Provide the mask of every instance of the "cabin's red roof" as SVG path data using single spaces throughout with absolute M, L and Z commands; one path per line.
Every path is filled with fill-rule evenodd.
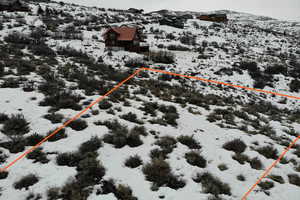
M 120 35 L 118 37 L 117 40 L 122 41 L 130 41 L 134 40 L 135 34 L 136 36 L 137 28 L 127 27 L 113 27 L 109 29 L 103 34 L 106 38 L 106 34 L 110 31 L 112 30 Z

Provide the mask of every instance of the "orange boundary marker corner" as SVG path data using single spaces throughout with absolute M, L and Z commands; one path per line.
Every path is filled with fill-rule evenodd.
M 72 122 L 77 119 L 83 114 L 96 104 L 102 101 L 106 97 L 118 89 L 126 82 L 135 77 L 141 70 L 155 72 L 172 75 L 173 76 L 177 76 L 191 79 L 198 80 L 205 82 L 232 87 L 244 89 L 246 90 L 275 95 L 293 99 L 300 100 L 300 97 L 292 96 L 275 92 L 264 90 L 253 88 L 237 85 L 227 83 L 213 80 L 206 79 L 198 77 L 179 74 L 161 70 L 149 68 L 139 68 L 131 75 L 124 80 L 119 83 L 113 88 L 105 94 L 98 98 L 83 110 L 76 115 L 43 139 L 39 143 L 32 147 L 27 150 L 7 165 L 2 168 L 0 168 L 0 172 L 6 171 L 18 161 L 25 157 L 28 154 L 33 151 L 40 146 L 45 142 L 71 123 Z M 264 172 L 252 187 L 246 192 L 242 198 L 242 200 L 246 200 L 249 195 L 254 189 L 270 172 L 280 161 L 284 156 L 295 144 L 300 138 L 300 136 L 293 141 L 291 143 L 281 154 L 277 160 L 273 162 L 271 166 L 267 168 Z

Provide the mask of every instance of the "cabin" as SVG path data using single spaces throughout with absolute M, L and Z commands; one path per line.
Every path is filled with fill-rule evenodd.
M 30 10 L 29 8 L 23 1 L 19 0 L 0 0 L 0 11 L 5 11 L 12 12 L 16 11 L 23 12 L 29 12 Z
M 228 22 L 228 19 L 226 14 L 211 14 L 209 15 L 202 15 L 198 17 L 196 17 L 200 20 L 215 22 L 221 22 L 225 23 Z
M 139 28 L 135 27 L 122 26 L 120 27 L 111 27 L 107 29 L 103 35 L 104 41 L 105 39 L 105 44 L 106 50 L 122 50 L 134 52 L 140 53 L 138 52 L 145 52 L 149 51 L 149 45 L 148 45 L 143 41 L 144 37 L 141 30 Z

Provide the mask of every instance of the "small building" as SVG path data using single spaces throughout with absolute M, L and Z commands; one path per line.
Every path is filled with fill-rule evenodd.
M 201 20 L 207 21 L 218 22 L 222 22 L 224 23 L 228 22 L 228 19 L 226 14 L 212 14 L 208 15 L 202 15 L 198 17 L 197 18 Z
M 15 11 L 26 12 L 30 11 L 29 7 L 22 1 L 20 0 L 0 0 L 0 11 L 4 11 L 13 12 Z
M 144 38 L 141 30 L 136 27 L 120 26 L 122 27 L 111 27 L 107 29 L 103 35 L 103 37 L 105 41 L 105 45 L 106 49 L 111 50 L 124 50 L 134 52 L 145 52 L 149 51 L 149 45 L 145 45 L 143 38 Z

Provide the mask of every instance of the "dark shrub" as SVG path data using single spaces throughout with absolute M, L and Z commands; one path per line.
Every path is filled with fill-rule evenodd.
M 123 200 L 138 200 L 137 198 L 133 196 L 131 188 L 128 186 L 123 185 L 119 184 L 114 194 L 118 199 Z
M 283 178 L 281 177 L 283 176 L 278 175 L 274 175 L 272 174 L 267 177 L 271 179 L 272 179 L 272 180 L 277 182 L 281 184 L 284 184 L 285 182 Z
M 30 175 L 27 175 L 23 177 L 18 181 L 14 184 L 14 188 L 19 190 L 23 188 L 25 188 L 27 191 L 29 187 L 37 183 L 39 180 L 37 176 L 33 174 L 28 174 Z
M 143 144 L 143 142 L 140 138 L 140 136 L 137 132 L 133 132 L 131 130 L 127 136 L 126 141 L 126 142 L 128 146 L 133 147 L 137 147 Z
M 42 43 L 38 45 L 30 45 L 28 46 L 30 51 L 35 55 L 40 56 L 50 57 L 54 57 L 56 54 L 52 49 L 48 47 L 48 45 L 46 43 Z
M 143 172 L 145 175 L 147 180 L 152 182 L 157 185 L 156 186 L 160 187 L 161 186 L 166 185 L 173 188 L 177 189 L 181 187 L 184 187 L 185 183 L 184 182 L 180 180 L 172 174 L 171 169 L 168 163 L 162 159 L 152 159 L 152 161 L 151 162 L 146 164 L 143 168 Z
M 76 176 L 77 180 L 81 183 L 82 187 L 85 187 L 97 184 L 99 184 L 102 178 L 105 174 L 105 169 L 99 162 L 96 158 L 97 158 L 98 154 L 89 152 L 90 153 L 86 153 L 84 157 L 79 163 L 77 167 L 78 174 Z
M 126 167 L 135 168 L 141 165 L 142 165 L 143 162 L 142 161 L 140 157 L 141 156 L 136 155 L 135 156 L 131 156 L 127 159 L 125 161 L 125 165 Z
M 261 162 L 258 157 L 256 157 L 254 158 L 249 161 L 250 165 L 253 169 L 260 170 L 263 168 L 263 164 Z
M 237 179 L 240 181 L 245 181 L 246 180 L 244 176 L 241 174 L 237 176 Z
M 222 164 L 218 165 L 218 168 L 222 171 L 224 171 L 228 169 L 227 165 L 225 164 Z
M 247 155 L 243 154 L 240 154 L 238 153 L 234 155 L 233 154 L 232 158 L 237 161 L 241 164 L 246 164 L 244 163 L 249 161 L 249 157 Z
M 264 156 L 265 157 L 269 159 L 274 159 L 275 161 L 278 157 L 278 153 L 277 149 L 273 148 L 275 147 L 269 146 L 264 146 L 266 147 L 261 147 L 255 150 Z
M 174 175 L 172 174 L 171 174 L 168 180 L 167 185 L 169 187 L 175 190 L 177 190 L 184 187 L 186 184 L 184 180 L 180 179 Z
M 136 135 L 134 134 L 138 135 L 147 136 L 148 134 L 145 127 L 143 126 L 134 126 L 130 131 L 130 133 Z
M 97 137 L 92 137 L 91 139 L 81 144 L 80 148 L 79 149 L 80 153 L 84 154 L 88 152 L 92 152 L 97 151 L 101 146 L 102 148 L 102 143 L 101 139 L 100 139 Z
M 56 161 L 57 165 L 63 166 L 67 166 L 72 167 L 77 166 L 81 159 L 82 159 L 82 155 L 80 153 L 76 153 L 70 152 L 72 153 L 62 153 L 58 154 L 57 158 L 56 156 Z
M 300 176 L 297 174 L 290 174 L 288 175 L 289 183 L 300 187 Z
M 247 146 L 242 140 L 238 139 L 235 139 L 229 142 L 226 142 L 223 146 L 223 148 L 229 151 L 234 151 L 236 153 L 243 153 L 245 150 Z
M 59 197 L 59 199 L 71 200 L 76 199 L 80 200 L 84 200 L 88 199 L 89 193 L 89 191 L 87 190 L 83 190 L 82 188 L 82 184 L 77 180 L 69 180 L 61 189 L 61 193 Z M 57 193 L 53 193 L 54 195 Z
M 29 146 L 34 146 L 44 139 L 44 137 L 36 133 L 35 133 L 31 135 L 26 138 L 26 145 Z
M 171 64 L 175 62 L 175 55 L 173 53 L 166 51 L 158 51 L 156 52 L 150 52 L 151 55 L 150 56 L 153 62 L 158 63 Z
M 49 160 L 47 158 L 46 154 L 43 152 L 41 147 L 40 147 L 36 149 L 31 152 L 27 155 L 27 158 L 30 159 L 34 160 L 34 163 L 39 162 L 44 164 L 49 162 Z
M 4 36 L 4 41 L 8 43 L 22 44 L 27 45 L 31 43 L 31 39 L 27 36 L 26 35 L 19 32 L 15 32 L 10 34 L 5 37 Z
M 277 65 L 269 66 L 268 66 L 264 72 L 268 74 L 281 74 L 286 75 L 287 73 L 287 67 L 279 64 L 275 64 Z
M 146 67 L 147 65 L 142 59 L 136 58 L 132 58 L 130 59 L 125 62 L 125 66 L 131 68 L 137 68 Z
M 50 142 L 54 142 L 67 137 L 67 134 L 65 133 L 65 129 L 62 129 L 55 134 L 51 136 L 48 140 Z M 52 134 L 56 129 L 54 129 L 50 131 L 46 134 L 48 135 Z
M 207 163 L 206 159 L 204 158 L 198 153 L 194 151 L 192 151 L 190 152 L 185 154 L 186 161 L 187 161 L 190 165 L 195 166 L 202 168 L 205 168 Z
M 4 79 L 4 81 L 1 86 L 1 88 L 18 88 L 20 83 L 20 79 L 18 78 L 9 77 L 9 78 Z
M 8 174 L 8 172 L 6 171 L 0 171 L 0 180 L 5 179 L 7 178 Z
M 150 151 L 150 157 L 153 159 L 163 159 L 163 160 L 167 158 L 168 156 L 167 157 L 168 153 L 164 150 L 162 150 L 157 148 Z
M 169 50 L 180 51 L 188 51 L 191 50 L 187 47 L 180 45 L 170 45 L 166 48 Z
M 59 199 L 60 195 L 60 189 L 55 187 L 51 188 L 50 187 L 47 191 L 47 200 L 55 200 Z
M 99 102 L 99 108 L 102 109 L 106 109 L 104 110 L 111 108 L 112 106 L 112 104 L 106 100 L 102 100 L 104 101 Z
M 293 79 L 290 84 L 290 91 L 293 92 L 298 92 L 300 89 L 300 81 L 297 79 Z
M 264 190 L 268 190 L 274 187 L 274 183 L 269 181 L 263 181 L 259 183 L 258 186 L 259 186 Z
M 219 179 L 215 177 L 211 174 L 207 172 L 205 172 L 201 174 L 197 174 L 193 179 L 196 183 L 201 183 L 202 185 L 203 191 L 206 193 L 210 193 L 216 196 L 221 195 L 219 194 L 231 195 L 231 190 L 229 185 L 220 181 Z
M 17 137 L 13 137 L 11 140 L 11 141 L 0 143 L 0 147 L 2 147 L 7 149 L 11 152 L 9 153 L 18 153 L 24 151 L 25 147 L 26 144 L 24 139 L 22 138 L 24 137 L 19 136 Z
M 52 114 L 47 114 L 43 117 L 46 119 L 50 120 L 51 122 L 51 123 L 55 124 L 56 123 L 61 123 L 64 117 L 62 114 L 56 113 L 50 113 Z
M 4 67 L 4 66 L 1 62 L 0 65 L 0 76 L 1 78 L 4 74 L 4 70 L 5 72 Z
M 186 136 L 182 135 L 178 137 L 177 140 L 182 144 L 187 146 L 191 149 L 200 149 L 201 147 L 201 145 L 192 137 L 194 136 Z
M 73 121 L 67 126 L 70 127 L 74 130 L 79 131 L 81 131 L 88 127 L 87 123 L 85 123 L 87 122 L 81 119 L 77 119 Z
M 244 70 L 248 70 L 250 72 L 254 72 L 259 70 L 258 65 L 257 67 L 257 63 L 253 62 L 241 62 L 240 64 L 240 68 Z
M 158 138 L 160 139 L 156 141 L 155 144 L 161 147 L 161 149 L 168 153 L 170 153 L 174 150 L 173 149 L 177 147 L 177 142 L 175 138 L 169 136 L 165 136 L 160 138 Z
M 150 114 L 152 116 L 156 116 L 156 111 L 158 108 L 159 107 L 157 102 L 144 102 L 143 106 L 144 107 L 140 108 L 143 112 L 144 111 L 145 114 Z
M 142 124 L 142 122 L 141 121 L 137 119 L 137 115 L 131 112 L 128 113 L 120 116 L 120 117 L 125 120 L 135 123 Z
M 3 126 L 2 131 L 5 135 L 10 136 L 14 136 L 23 135 L 29 132 L 30 131 L 29 124 L 26 120 L 22 114 L 16 114 L 18 115 L 13 115 L 7 120 L 5 122 Z
M 1 124 L 8 120 L 9 119 L 8 115 L 7 115 L 4 113 L 0 113 L 0 124 Z
M 73 94 L 72 92 L 64 91 L 63 92 L 59 91 L 54 94 L 50 96 L 46 96 L 46 98 L 42 101 L 40 102 L 40 106 L 51 106 L 55 109 L 57 110 L 62 109 L 66 109 L 81 110 L 82 107 L 77 103 L 83 98 L 79 95 Z

